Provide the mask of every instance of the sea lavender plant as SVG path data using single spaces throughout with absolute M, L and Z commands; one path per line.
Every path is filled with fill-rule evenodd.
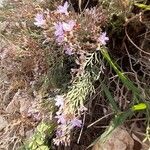
M 81 127 L 82 125 L 82 121 L 75 117 L 75 118 L 72 119 L 71 122 L 72 127 Z
M 88 94 L 94 92 L 94 88 L 92 84 L 91 78 L 91 73 L 86 71 L 86 63 L 87 53 L 95 51 L 96 46 L 95 45 L 97 35 L 101 32 L 100 26 L 95 25 L 105 21 L 101 20 L 103 13 L 101 9 L 93 15 L 93 14 L 78 15 L 73 12 L 68 11 L 69 6 L 67 2 L 62 6 L 61 5 L 55 10 L 43 10 L 43 8 L 38 8 L 39 13 L 37 13 L 37 8 L 33 5 L 29 11 L 25 11 L 23 15 L 18 13 L 22 18 L 20 19 L 24 20 L 24 16 L 25 14 L 28 22 L 21 25 L 18 31 L 19 35 L 15 36 L 15 42 L 19 44 L 17 48 L 19 47 L 20 53 L 19 61 L 17 60 L 16 62 L 22 61 L 24 68 L 18 67 L 19 73 L 17 76 L 24 74 L 28 75 L 26 81 L 29 86 L 28 81 L 36 83 L 32 87 L 38 91 L 43 97 L 43 93 L 49 91 L 51 85 L 43 88 L 45 82 L 50 83 L 46 80 L 50 80 L 47 76 L 47 72 L 51 72 L 51 67 L 53 70 L 54 63 L 57 69 L 58 65 L 54 62 L 61 62 L 60 57 L 53 57 L 56 56 L 61 56 L 62 59 L 64 53 L 73 57 L 80 67 L 81 74 L 72 79 L 72 87 L 68 89 L 68 93 L 63 96 L 56 96 L 55 103 L 56 107 L 58 107 L 55 118 L 57 121 L 58 126 L 57 127 L 58 131 L 54 140 L 57 139 L 59 143 L 69 145 L 70 137 L 72 129 L 79 127 L 80 129 L 83 125 L 82 118 L 81 120 L 82 115 L 86 110 L 84 106 L 84 102 Z M 34 21 L 34 25 L 31 29 L 27 25 Z M 19 26 L 20 20 L 12 23 Z M 40 116 L 36 113 L 34 113 L 36 119 Z M 43 29 L 37 30 L 36 26 Z M 52 59 L 48 63 L 49 57 Z M 14 31 L 9 33 L 16 33 L 14 29 Z M 65 64 L 61 64 L 62 67 Z M 29 13 L 31 15 L 28 17 Z M 21 13 L 23 9 L 22 7 Z M 23 77 L 20 79 L 24 79 Z M 42 81 L 42 88 L 41 86 Z M 58 73 L 58 71 L 55 72 Z
M 70 140 L 71 132 L 74 128 L 82 128 L 83 124 L 81 117 L 83 113 L 87 110 L 84 105 L 86 98 L 89 94 L 94 92 L 93 82 L 95 78 L 95 74 L 91 73 L 87 69 L 91 64 L 95 55 L 92 54 L 96 52 L 96 45 L 100 43 L 100 44 L 105 45 L 107 40 L 106 34 L 101 33 L 101 27 L 100 23 L 104 22 L 107 19 L 104 16 L 102 9 L 98 10 L 95 8 L 89 13 L 86 11 L 84 16 L 80 15 L 76 15 L 73 13 L 68 11 L 69 4 L 66 2 L 63 6 L 59 5 L 57 9 L 53 11 L 49 11 L 47 15 L 45 15 L 48 28 L 43 31 L 45 37 L 51 42 L 53 41 L 64 53 L 70 56 L 74 55 L 76 63 L 80 66 L 78 69 L 74 68 L 71 70 L 76 69 L 76 73 L 75 78 L 72 79 L 72 86 L 65 95 L 57 95 L 55 98 L 55 106 L 58 107 L 58 111 L 56 113 L 55 118 L 58 125 L 57 126 L 56 136 L 53 140 L 56 145 L 62 144 L 66 145 L 66 146 L 70 144 Z M 36 20 L 40 26 L 40 22 L 44 18 L 40 17 L 42 18 Z M 88 58 L 90 54 L 92 57 Z M 98 38 L 99 34 L 102 35 Z
M 93 94 L 94 89 L 92 84 L 91 82 L 91 78 L 90 74 L 87 73 L 84 77 L 79 77 L 82 78 L 77 81 L 75 81 L 74 85 L 70 91 L 64 97 L 64 101 L 63 108 L 59 105 L 60 106 L 58 112 L 57 110 L 55 118 L 57 119 L 58 126 L 57 131 L 57 133 L 65 133 L 63 134 L 56 134 L 56 138 L 54 140 L 54 144 L 59 145 L 60 143 L 66 145 L 66 146 L 70 144 L 70 138 L 71 132 L 75 127 L 81 128 L 83 124 L 82 125 L 82 121 L 80 118 L 85 111 L 87 111 L 87 110 L 84 106 L 85 97 L 87 96 L 89 92 L 92 92 Z M 58 96 L 56 96 L 55 101 L 56 101 L 55 105 L 57 105 L 57 100 Z

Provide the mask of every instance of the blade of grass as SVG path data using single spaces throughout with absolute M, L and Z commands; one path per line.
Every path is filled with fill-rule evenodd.
M 114 70 L 115 71 L 122 82 L 128 89 L 132 91 L 135 96 L 135 101 L 138 103 L 139 102 L 138 97 L 140 97 L 141 92 L 140 91 L 132 82 L 132 81 L 129 80 L 128 77 L 125 76 L 117 64 L 114 63 L 110 57 L 106 49 L 107 48 L 100 48 L 101 53 L 105 59 L 106 59 L 109 64 Z
M 133 5 L 137 6 L 142 9 L 146 10 L 150 10 L 150 5 L 140 4 L 141 3 L 136 3 Z
M 120 111 L 111 93 L 107 87 L 101 80 L 102 79 L 99 79 L 101 83 L 102 88 L 104 92 L 108 99 L 108 101 L 109 101 L 111 106 L 114 111 L 115 113 L 116 111 L 116 113 Z

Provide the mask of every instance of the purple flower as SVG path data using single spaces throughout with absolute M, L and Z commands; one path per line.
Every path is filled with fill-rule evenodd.
M 70 56 L 73 54 L 74 54 L 73 51 L 74 50 L 70 47 L 65 47 L 64 50 L 65 50 L 65 54 L 66 54 Z
M 82 125 L 82 121 L 76 118 L 75 117 L 72 121 L 71 119 L 71 123 L 72 127 L 81 127 Z
M 64 129 L 65 131 L 65 126 L 67 125 L 58 125 L 56 132 L 56 137 L 59 138 L 63 137 L 65 134 Z
M 64 99 L 62 95 L 57 95 L 55 99 L 56 103 L 54 104 L 59 107 L 61 106 L 62 108 L 64 105 Z
M 67 12 L 68 6 L 69 8 L 68 2 L 65 2 L 63 6 L 59 5 L 57 11 L 59 13 L 63 14 L 68 15 L 68 10 Z
M 57 128 L 56 135 L 57 137 L 61 137 L 63 135 L 62 130 L 58 129 Z
M 106 42 L 110 39 L 106 36 L 106 32 L 103 32 L 98 39 L 98 42 L 102 45 L 106 45 Z
M 62 36 L 64 34 L 63 27 L 62 23 L 60 22 L 56 24 L 55 23 L 55 28 L 56 32 L 55 30 L 55 36 Z
M 56 24 L 55 25 L 55 31 L 56 41 L 59 45 L 60 44 L 64 41 L 64 35 L 63 26 L 61 22 L 60 22 Z
M 72 31 L 72 30 L 76 23 L 74 22 L 76 21 L 70 20 L 68 23 L 64 22 L 62 23 L 63 29 L 64 31 L 68 31 L 68 32 Z
M 64 35 L 62 35 L 57 37 L 56 36 L 56 41 L 58 44 L 62 44 L 64 40 L 65 36 L 64 38 Z
M 43 14 L 37 13 L 34 19 L 35 19 L 34 25 L 36 25 L 38 27 L 43 27 L 41 26 L 45 25 L 46 21 L 44 18 Z
M 60 23 L 55 24 L 55 30 L 56 42 L 60 44 L 65 40 L 64 32 L 67 31 L 65 32 L 69 31 L 68 32 L 72 30 L 75 25 L 75 22 L 72 20 L 71 19 L 68 23 L 62 22 L 64 23 L 58 22 Z M 69 55 L 71 55 L 70 52 Z
M 57 123 L 66 124 L 66 122 L 65 115 L 61 114 L 63 115 L 58 115 L 54 117 L 58 119 L 57 122 Z

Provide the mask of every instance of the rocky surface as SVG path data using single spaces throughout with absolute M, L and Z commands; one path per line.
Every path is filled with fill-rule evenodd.
M 134 145 L 134 141 L 126 130 L 120 127 L 119 127 L 115 129 L 108 137 L 105 142 L 102 142 L 102 139 L 98 140 L 98 141 L 94 146 L 92 150 L 133 150 Z

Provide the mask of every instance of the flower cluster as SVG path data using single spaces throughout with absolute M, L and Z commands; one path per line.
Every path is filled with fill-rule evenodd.
M 65 52 L 65 54 L 70 55 L 74 54 L 73 53 L 73 49 L 71 41 L 69 40 L 70 36 L 71 35 L 72 35 L 73 30 L 76 24 L 77 23 L 73 20 L 69 20 L 65 22 L 63 21 L 64 22 L 59 21 L 58 23 L 55 23 L 55 33 L 56 41 L 59 45 L 63 45 L 63 48 Z M 59 13 L 63 15 L 63 14 L 67 16 L 69 15 L 68 8 L 69 7 L 68 2 L 65 2 L 63 6 L 59 5 L 57 9 L 57 13 Z
M 82 125 L 82 121 L 78 118 L 80 117 L 75 116 L 73 112 L 72 114 L 70 113 L 66 113 L 65 110 L 65 100 L 64 96 L 60 95 L 57 95 L 55 98 L 56 103 L 54 104 L 60 109 L 56 112 L 56 116 L 55 117 L 57 120 L 58 125 L 56 134 L 56 138 L 54 139 L 53 140 L 55 145 L 63 144 L 68 145 L 70 142 L 70 138 L 69 140 L 71 130 L 76 127 L 81 127 Z
M 71 20 L 67 21 L 69 22 L 59 22 L 55 24 L 55 32 L 56 40 L 60 45 L 64 40 L 65 42 L 65 35 L 66 37 L 68 33 L 72 31 L 75 25 L 75 21 Z M 67 43 L 67 40 L 66 41 Z
M 61 46 L 65 54 L 70 55 L 76 54 L 82 55 L 84 50 L 85 51 L 95 51 L 97 47 L 96 44 L 105 45 L 108 40 L 107 36 L 106 38 L 106 33 L 101 33 L 101 29 L 100 26 L 105 23 L 106 18 L 102 11 L 95 8 L 91 9 L 87 9 L 85 12 L 85 17 L 84 19 L 80 18 L 81 16 L 76 15 L 73 13 L 68 11 L 69 6 L 68 2 L 65 2 L 64 5 L 59 5 L 55 11 L 48 11 L 48 10 L 42 13 L 42 12 L 36 14 L 35 20 L 34 24 L 38 27 L 45 28 L 43 27 L 48 27 L 48 29 L 44 31 L 44 34 L 47 39 L 44 41 L 48 41 L 53 38 L 52 37 L 54 34 L 55 40 L 55 42 L 60 46 Z M 49 31 L 54 28 L 54 33 L 52 36 Z

